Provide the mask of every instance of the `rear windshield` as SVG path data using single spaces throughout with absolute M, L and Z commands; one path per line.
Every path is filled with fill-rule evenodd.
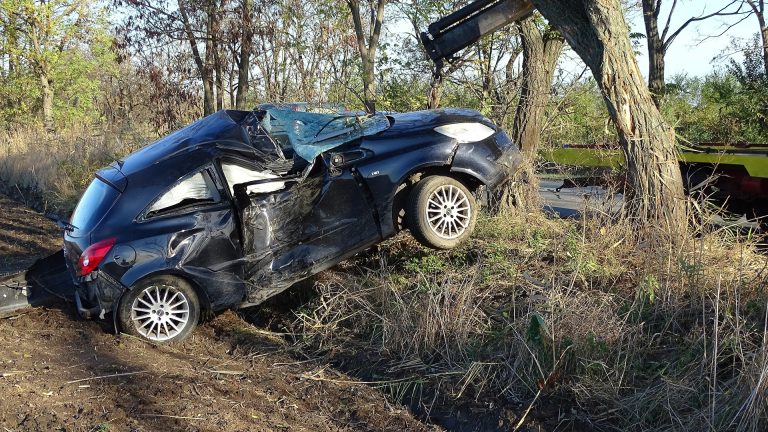
M 104 182 L 97 178 L 93 180 L 82 196 L 71 218 L 70 223 L 76 228 L 70 235 L 77 237 L 88 234 L 95 227 L 112 205 L 119 194 L 117 190 Z

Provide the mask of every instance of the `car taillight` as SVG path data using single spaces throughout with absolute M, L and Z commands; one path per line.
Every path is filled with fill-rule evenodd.
M 106 256 L 115 244 L 117 239 L 113 237 L 95 243 L 88 247 L 80 256 L 78 266 L 80 276 L 85 276 L 93 272 L 99 264 Z

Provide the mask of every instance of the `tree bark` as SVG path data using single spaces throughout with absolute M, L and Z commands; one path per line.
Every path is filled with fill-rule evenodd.
M 761 35 L 763 47 L 763 58 L 766 77 L 768 77 L 768 28 L 765 24 L 765 20 L 763 18 L 761 25 Z
M 649 61 L 648 86 L 653 100 L 657 107 L 661 107 L 661 101 L 665 92 L 665 44 L 659 33 L 658 24 L 659 13 L 657 0 L 642 0 L 643 13 L 646 32 Z
M 42 98 L 42 105 L 43 121 L 46 131 L 51 132 L 55 130 L 53 118 L 53 104 L 54 92 L 48 73 L 41 70 L 40 73 L 40 78 Z
M 216 8 L 216 4 L 215 0 L 209 0 L 209 4 L 207 8 L 207 18 L 205 48 L 205 56 L 203 72 L 204 90 L 207 96 L 204 100 L 204 115 L 208 115 L 216 111 L 217 102 L 215 87 L 216 89 L 216 69 L 215 65 L 216 61 L 216 35 L 217 29 Z
M 361 16 L 360 5 L 360 0 L 346 0 L 352 15 L 358 50 L 361 59 L 362 67 L 363 93 L 363 102 L 367 113 L 375 113 L 376 96 L 375 75 L 375 64 L 376 58 L 384 16 L 384 11 L 387 0 L 375 0 L 375 10 L 370 3 L 370 20 L 367 31 L 364 27 Z
M 746 2 L 753 11 L 754 14 L 758 20 L 760 28 L 760 32 L 762 45 L 764 68 L 766 76 L 768 78 L 768 27 L 766 26 L 765 13 L 765 0 L 746 0 Z
M 765 74 L 768 78 L 768 26 L 766 26 L 766 22 L 763 12 L 757 14 L 758 21 L 759 21 L 762 46 L 763 57 Z
M 619 0 L 576 0 L 565 2 L 557 0 L 533 0 L 535 5 L 545 18 L 559 30 L 569 44 L 589 67 L 598 83 L 612 119 L 617 129 L 620 143 L 626 158 L 628 178 L 626 196 L 628 208 L 640 221 L 663 227 L 670 231 L 677 231 L 686 224 L 685 199 L 675 145 L 674 131 L 667 125 L 653 101 L 638 66 L 629 38 L 629 33 Z
M 253 34 L 253 19 L 252 14 L 253 0 L 241 0 L 242 12 L 241 10 L 242 29 L 240 45 L 240 53 L 238 65 L 238 78 L 236 98 L 236 108 L 241 110 L 248 109 L 247 95 L 249 91 L 249 81 L 250 59 L 253 43 L 252 44 Z
M 523 63 L 521 91 L 512 130 L 513 139 L 517 142 L 523 152 L 530 158 L 534 156 L 538 148 L 544 123 L 546 106 L 549 100 L 550 89 L 556 66 L 565 41 L 557 32 L 549 31 L 541 32 L 533 18 L 526 18 L 519 23 L 523 50 Z
M 492 204 L 489 210 L 499 212 L 508 212 L 514 207 L 524 213 L 540 208 L 539 185 L 532 163 L 540 142 L 545 119 L 545 111 L 549 98 L 551 85 L 557 63 L 564 44 L 563 37 L 553 30 L 540 31 L 533 16 L 519 21 L 523 56 L 522 79 L 519 98 L 512 129 L 513 140 L 519 145 L 525 156 L 513 178 L 494 196 L 489 198 Z
M 179 11 L 181 16 L 185 34 L 189 43 L 198 72 L 203 83 L 203 111 L 206 116 L 214 112 L 214 103 L 213 80 L 209 57 L 208 42 L 206 45 L 206 57 L 204 61 L 198 47 L 198 41 L 193 32 L 187 11 L 187 6 L 184 0 L 178 0 Z
M 215 90 L 216 110 L 222 110 L 224 106 L 224 60 L 221 52 L 222 40 L 222 29 L 221 31 L 222 11 L 224 4 L 223 0 L 220 5 L 218 0 L 212 0 L 209 15 L 211 18 L 211 22 L 208 33 L 208 40 L 210 43 L 210 49 L 213 54 L 213 62 L 212 60 L 215 86 Z
M 427 109 L 437 109 L 440 105 L 443 87 L 443 77 L 440 71 L 436 71 L 433 76 L 430 82 L 430 87 L 428 92 L 428 96 Z

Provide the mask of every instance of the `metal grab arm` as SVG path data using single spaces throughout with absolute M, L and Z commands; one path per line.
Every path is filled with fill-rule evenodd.
M 429 25 L 428 30 L 421 33 L 421 40 L 430 58 L 436 63 L 438 70 L 442 67 L 443 62 L 452 58 L 459 51 L 476 43 L 480 38 L 530 14 L 534 8 L 532 3 L 528 0 L 478 0 Z

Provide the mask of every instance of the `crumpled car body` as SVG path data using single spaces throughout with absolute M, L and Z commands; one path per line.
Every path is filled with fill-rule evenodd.
M 166 274 L 184 279 L 194 288 L 204 309 L 212 311 L 258 304 L 294 284 L 392 236 L 400 229 L 398 195 L 418 176 L 438 173 L 456 178 L 473 189 L 481 185 L 494 189 L 504 181 L 517 164 L 519 151 L 502 130 L 474 110 L 451 109 L 362 118 L 291 112 L 268 104 L 251 112 L 227 110 L 212 114 L 100 170 L 79 203 L 63 236 L 66 261 L 77 287 L 77 305 L 83 316 L 102 316 L 111 311 L 126 292 L 148 277 Z M 470 143 L 435 131 L 443 125 L 477 123 L 490 131 L 483 139 Z

